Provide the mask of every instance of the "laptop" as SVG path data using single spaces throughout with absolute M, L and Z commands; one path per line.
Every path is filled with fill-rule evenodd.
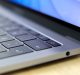
M 80 54 L 80 15 L 79 17 L 80 9 L 80 5 L 79 1 L 75 0 L 59 0 L 61 1 L 57 0 L 0 0 L 0 74 L 17 70 L 33 66 L 48 62 L 60 59 L 69 57 Z

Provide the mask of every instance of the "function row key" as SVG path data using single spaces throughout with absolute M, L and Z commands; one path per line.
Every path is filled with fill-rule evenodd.
M 50 44 L 54 47 L 62 46 L 61 45 L 61 44 L 52 40 L 47 40 L 46 42 Z
M 38 33 L 34 31 L 30 31 L 31 33 L 32 34 L 39 38 L 40 39 L 47 42 L 49 44 L 53 46 L 54 47 L 62 46 L 61 45 L 61 44 L 57 42 L 52 40 L 45 36 Z
M 27 31 L 22 29 L 19 29 L 17 30 L 8 31 L 8 33 L 15 37 L 20 35 L 27 34 L 29 33 Z

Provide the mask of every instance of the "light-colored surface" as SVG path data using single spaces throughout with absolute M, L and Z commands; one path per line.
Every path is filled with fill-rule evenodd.
M 29 68 L 22 70 L 11 73 L 7 74 L 8 75 L 80 75 L 80 56 L 77 56 L 69 58 L 56 61 L 51 62 L 46 64 L 44 64 L 37 66 Z
M 58 48 L 54 47 L 46 50 L 37 51 L 37 52 L 35 51 L 32 53 L 22 55 L 9 58 L 2 60 L 0 60 L 0 73 L 2 73 L 16 69 L 18 69 L 24 67 L 33 66 L 31 65 L 42 63 L 48 61 L 54 60 L 60 58 L 65 57 L 66 52 L 69 51 L 70 51 L 70 53 L 71 55 L 80 54 L 80 50 L 76 50 L 77 49 L 75 48 L 80 48 L 80 44 L 78 44 L 74 41 L 71 41 L 71 38 L 70 40 L 64 37 L 59 34 L 55 33 L 57 32 L 50 31 L 50 30 L 46 28 L 41 25 L 35 23 L 16 14 L 12 13 L 11 11 L 6 9 L 6 8 L 1 7 L 0 10 L 3 10 L 1 11 L 0 12 L 0 14 L 10 18 L 11 20 L 23 25 L 26 27 L 30 28 L 35 31 L 40 33 L 51 39 L 61 43 L 63 46 L 57 47 Z M 72 49 L 76 49 L 74 50 Z M 27 59 L 24 59 L 25 58 Z
M 79 73 L 80 69 L 79 68 L 80 67 L 79 61 L 80 62 L 80 58 L 79 57 L 71 58 L 71 59 L 67 59 L 67 60 L 60 60 L 56 62 L 56 61 L 52 62 L 45 65 L 40 65 L 40 66 L 37 66 L 32 68 L 29 68 L 24 70 L 17 71 L 13 73 L 11 73 L 6 75 L 76 75 L 77 74 L 77 75 L 80 75 L 80 74 L 77 74 L 77 73 Z M 28 26 L 28 25 L 31 26 L 29 28 L 32 27 L 33 30 L 38 31 L 38 32 L 41 31 L 43 33 L 44 31 L 45 35 L 47 35 L 50 36 L 51 38 L 54 38 L 55 40 L 57 40 L 63 43 L 64 44 L 64 48 L 61 49 L 61 50 L 65 50 L 65 47 L 66 47 L 66 49 L 68 48 L 68 49 L 70 49 L 70 50 L 73 49 L 74 47 L 76 48 L 76 47 L 75 47 L 76 45 L 72 41 L 70 41 L 68 39 L 64 38 L 61 36 L 57 34 L 47 30 L 48 30 L 42 27 L 41 26 L 39 27 L 40 26 L 30 21 L 29 23 L 27 20 L 21 18 L 15 15 L 14 18 L 12 14 L 9 14 L 9 12 L 6 12 L 6 17 L 8 17 L 9 16 L 11 19 L 15 19 L 15 21 L 19 22 L 20 24 L 23 24 L 23 25 Z M 0 63 L 1 63 L 1 66 L 5 66 L 5 69 L 3 69 L 3 70 L 8 70 L 8 69 L 11 69 L 11 67 L 9 67 L 11 64 L 14 64 L 14 65 L 11 65 L 17 68 L 22 65 L 23 66 L 23 64 L 25 65 L 26 64 L 26 65 L 29 65 L 25 62 L 25 64 L 23 63 L 19 65 L 19 63 L 18 62 L 20 62 L 20 63 L 28 58 L 24 59 L 24 56 L 28 57 L 26 55 L 23 55 L 23 56 L 19 56 L 19 58 L 18 57 L 11 58 L 4 60 L 4 62 L 2 61 L 2 63 L 1 63 L 1 60 Z M 48 54 L 49 54 L 50 51 L 50 55 L 52 52 L 53 49 L 51 51 L 49 49 Z M 35 55 L 34 54 L 32 55 L 34 59 L 38 56 L 34 57 Z M 15 60 L 18 65 L 15 65 Z M 29 58 L 28 59 L 32 59 L 30 58 L 31 56 L 28 56 Z M 47 54 L 45 50 L 44 53 Z M 2 70 L 2 68 L 0 66 L 1 70 L 0 71 Z M 6 67 L 5 65 L 7 65 L 8 67 Z M 77 48 L 80 47 L 80 45 Z M 57 50 L 60 51 L 60 49 Z M 43 53 L 40 53 L 44 55 Z M 39 56 L 41 58 L 41 55 Z M 16 60 L 19 60 L 19 61 L 16 61 Z M 15 16 L 17 17 L 15 18 Z M 54 50 L 56 50 L 55 48 Z M 21 21 L 23 21 L 21 22 Z M 49 33 L 49 35 L 48 34 Z M 21 57 L 23 57 L 21 58 Z M 52 57 L 52 58 L 54 58 Z M 42 61 L 40 60 L 40 61 Z M 32 62 L 32 63 L 34 63 Z M 5 11 L 4 11 L 5 12 Z M 3 13 L 3 12 L 2 13 Z M 4 13 L 5 14 L 5 13 Z M 37 29 L 37 30 L 36 29 Z M 39 31 L 38 30 L 39 30 Z M 67 43 L 68 43 L 68 44 Z M 67 45 L 66 44 L 67 44 Z M 74 44 L 74 45 L 73 44 Z M 72 45 L 72 46 L 71 45 Z M 41 51 L 42 52 L 42 51 Z M 55 51 L 56 52 L 56 51 Z M 78 52 L 79 53 L 79 52 Z M 38 54 L 37 54 L 38 55 Z M 19 60 L 20 59 L 20 60 Z M 7 61 L 6 60 L 7 60 Z M 7 63 L 8 62 L 8 63 Z M 8 66 L 9 65 L 9 66 Z M 17 67 L 18 66 L 18 67 Z M 13 67 L 12 68 L 13 68 Z

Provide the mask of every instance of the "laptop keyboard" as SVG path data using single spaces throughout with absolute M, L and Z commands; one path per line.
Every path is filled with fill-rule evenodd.
M 30 29 L 23 26 L 24 25 L 19 25 L 19 24 L 15 22 L 10 20 L 11 19 L 5 18 L 7 17 L 0 16 L 0 59 L 14 56 L 23 54 L 27 54 L 31 53 L 35 51 L 39 51 L 44 50 L 55 47 L 61 46 L 61 44 L 55 41 L 50 39 L 47 37 L 45 37 L 45 36 Z

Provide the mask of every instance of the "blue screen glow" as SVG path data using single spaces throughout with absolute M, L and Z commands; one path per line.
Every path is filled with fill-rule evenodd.
M 24 6 L 38 11 L 42 13 L 46 14 L 50 16 L 55 17 L 57 18 L 65 21 L 75 25 L 79 27 L 80 27 L 80 0 L 10 0 L 13 2 L 20 4 Z

